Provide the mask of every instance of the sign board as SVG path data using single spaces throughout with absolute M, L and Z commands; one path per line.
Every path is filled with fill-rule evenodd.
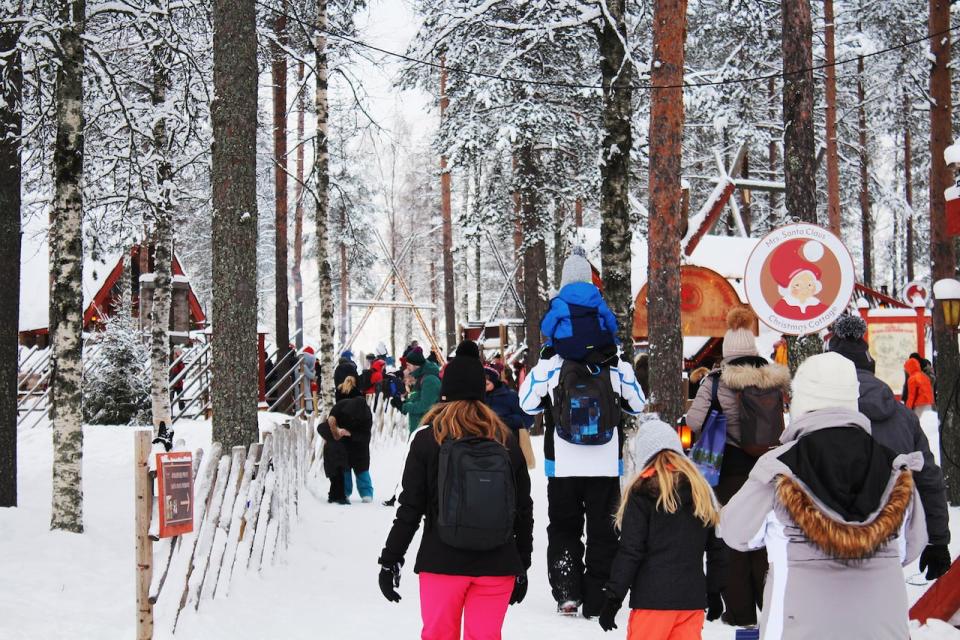
M 839 238 L 824 228 L 810 224 L 792 224 L 775 229 L 761 240 L 749 257 L 745 271 L 744 283 L 747 300 L 761 322 L 778 332 L 789 335 L 805 335 L 815 333 L 829 326 L 848 306 L 855 287 L 855 272 L 853 260 L 848 250 Z
M 905 379 L 903 365 L 911 353 L 918 351 L 918 325 L 914 318 L 905 318 L 901 321 L 868 322 L 867 338 L 870 353 L 876 363 L 875 375 L 889 386 L 897 396 L 901 393 Z
M 945 199 L 945 207 L 946 229 L 948 235 L 953 237 L 960 236 L 960 179 L 958 179 L 957 184 L 946 189 L 944 193 Z
M 918 281 L 910 281 L 903 289 L 901 293 L 901 299 L 904 303 L 913 308 L 920 307 L 925 307 L 929 299 L 929 291 L 925 283 Z
M 181 535 L 193 531 L 194 487 L 192 452 L 167 452 L 156 454 L 158 487 L 158 501 L 160 521 L 159 537 L 163 538 Z
M 680 269 L 681 285 L 681 327 L 683 336 L 712 337 L 722 338 L 727 330 L 726 317 L 730 309 L 742 305 L 739 295 L 727 279 L 714 271 L 704 267 L 685 265 Z M 647 297 L 648 285 L 644 285 L 638 294 L 635 303 L 633 334 L 636 339 L 649 336 L 648 322 Z

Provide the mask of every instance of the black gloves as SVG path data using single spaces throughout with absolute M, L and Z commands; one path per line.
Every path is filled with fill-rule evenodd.
M 394 563 L 392 566 L 382 565 L 379 575 L 379 586 L 382 593 L 387 600 L 391 602 L 398 602 L 402 599 L 395 589 L 399 587 L 400 581 L 400 571 L 401 563 Z
M 618 628 L 615 622 L 615 617 L 621 607 L 622 601 L 611 592 L 605 589 L 606 599 L 602 607 L 598 620 L 601 627 L 604 631 L 610 631 Z
M 707 602 L 706 619 L 709 621 L 713 621 L 720 618 L 724 610 L 724 605 L 720 592 L 707 593 Z
M 522 603 L 527 593 L 528 585 L 527 575 L 525 571 L 523 574 L 516 576 L 515 583 L 509 603 L 510 605 Z
M 161 444 L 164 448 L 168 452 L 172 449 L 173 443 L 174 431 L 167 428 L 165 422 L 161 421 L 159 424 L 156 437 L 152 440 L 152 444 Z
M 926 580 L 934 580 L 940 577 L 948 571 L 951 565 L 951 557 L 947 545 L 941 544 L 928 544 L 921 554 L 919 560 L 919 568 L 921 572 L 926 570 Z
M 390 398 L 390 403 L 396 410 L 400 411 L 402 410 L 403 402 L 399 396 L 394 396 Z

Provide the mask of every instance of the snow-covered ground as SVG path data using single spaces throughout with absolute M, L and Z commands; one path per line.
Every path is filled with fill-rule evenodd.
M 20 508 L 0 510 L 0 640 L 51 640 L 60 638 L 108 640 L 134 638 L 133 436 L 129 428 L 88 426 L 85 430 L 84 479 L 86 534 L 50 533 L 51 437 L 49 429 L 40 428 L 19 434 Z M 326 485 L 307 493 L 301 503 L 300 523 L 292 531 L 290 548 L 278 564 L 234 580 L 229 598 L 202 603 L 199 612 L 182 616 L 176 635 L 171 637 L 169 620 L 159 617 L 155 638 L 204 639 L 359 640 L 420 637 L 417 579 L 409 568 L 404 571 L 400 589 L 403 601 L 395 605 L 383 599 L 377 587 L 377 559 L 394 513 L 377 503 L 342 506 L 325 504 Z M 560 618 L 555 613 L 545 571 L 546 482 L 539 468 L 532 473 L 535 508 L 535 552 L 527 600 L 509 610 L 504 631 L 505 639 L 583 640 L 589 638 L 622 638 L 625 634 L 626 609 L 619 616 L 620 630 L 605 635 L 595 621 Z M 399 470 L 403 448 L 393 443 L 373 450 L 372 474 L 379 499 L 390 495 Z M 209 445 L 209 423 L 178 424 L 177 437 L 185 437 L 190 448 Z M 960 638 L 960 633 L 945 623 L 913 629 L 913 640 Z M 709 622 L 702 636 L 708 640 L 733 640 L 733 628 Z M 960 553 L 960 509 L 954 509 L 951 514 L 953 533 L 952 556 Z M 924 421 L 936 452 L 936 420 L 932 415 Z M 925 586 L 908 586 L 911 602 L 921 595 Z M 917 567 L 905 567 L 905 577 L 917 582 Z M 416 540 L 407 562 L 412 566 Z

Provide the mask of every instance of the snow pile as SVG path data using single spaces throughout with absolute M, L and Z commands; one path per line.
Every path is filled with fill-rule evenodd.
M 0 510 L 0 575 L 17 577 L 0 582 L 0 637 L 59 639 L 94 638 L 109 640 L 133 637 L 135 622 L 134 590 L 135 572 L 133 513 L 133 432 L 127 427 L 85 427 L 84 485 L 86 534 L 78 535 L 49 532 L 52 451 L 49 429 L 36 429 L 19 435 L 20 508 Z M 399 590 L 404 600 L 396 605 L 383 600 L 377 586 L 377 559 L 395 513 L 378 503 L 393 490 L 405 451 L 401 443 L 373 449 L 371 470 L 378 501 L 372 504 L 328 505 L 325 501 L 326 485 L 314 486 L 300 496 L 300 522 L 292 528 L 287 561 L 232 583 L 229 598 L 204 602 L 199 611 L 182 615 L 176 636 L 170 636 L 164 620 L 157 620 L 155 638 L 185 640 L 280 638 L 287 640 L 343 639 L 348 640 L 380 640 L 387 629 L 391 638 L 419 638 L 420 625 L 417 581 L 412 568 L 418 540 L 411 547 Z M 546 481 L 540 469 L 531 472 L 535 513 L 535 547 L 527 600 L 508 611 L 503 637 L 533 640 L 578 640 L 604 637 L 595 621 L 557 617 L 546 577 Z M 189 449 L 210 446 L 209 422 L 177 423 L 177 438 L 185 437 Z M 957 639 L 960 634 L 945 623 L 933 621 L 928 626 L 913 625 L 911 638 L 923 640 Z M 705 640 L 731 640 L 733 629 L 715 622 L 704 626 Z M 960 550 L 960 509 L 951 509 L 954 557 Z M 929 412 L 922 422 L 936 452 L 936 415 Z M 619 631 L 613 637 L 623 636 L 628 612 L 625 608 L 618 616 Z M 911 602 L 921 595 L 926 586 L 907 586 Z M 262 413 L 262 431 L 278 420 Z M 913 580 L 918 571 L 915 564 L 904 571 Z

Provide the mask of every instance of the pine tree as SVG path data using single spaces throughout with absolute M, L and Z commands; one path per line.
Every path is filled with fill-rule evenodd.
M 148 357 L 144 335 L 140 330 L 131 310 L 129 278 L 127 274 L 119 295 L 120 301 L 114 314 L 104 320 L 105 330 L 99 335 L 100 347 L 96 355 L 96 363 L 87 368 L 83 382 L 83 414 L 85 423 L 109 425 L 143 425 L 151 422 L 151 395 L 154 390 L 150 375 L 152 357 Z M 125 265 L 125 270 L 129 275 L 129 267 Z

